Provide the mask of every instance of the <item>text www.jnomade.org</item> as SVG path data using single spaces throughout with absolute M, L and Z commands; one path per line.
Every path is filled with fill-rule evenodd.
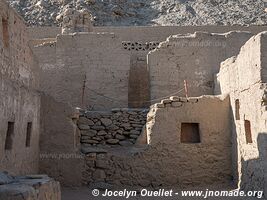
M 183 197 L 199 197 L 205 199 L 206 199 L 210 197 L 224 197 L 228 199 L 232 197 L 255 197 L 259 199 L 263 198 L 263 191 L 249 191 L 247 192 L 239 190 L 223 191 L 216 191 L 208 190 L 208 189 L 204 191 L 188 191 L 190 190 L 184 191 L 176 192 L 173 190 L 167 190 L 163 189 L 155 190 L 142 189 L 140 192 L 128 190 L 127 189 L 121 190 L 112 191 L 106 189 L 105 191 L 101 192 L 97 189 L 92 190 L 92 196 L 109 197 L 124 197 L 127 199 L 131 197 L 141 196 L 142 197 L 176 197 L 174 196 Z

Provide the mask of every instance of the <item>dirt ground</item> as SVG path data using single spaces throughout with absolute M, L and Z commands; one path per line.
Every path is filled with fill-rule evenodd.
M 126 197 L 104 197 L 100 195 L 105 191 L 102 191 L 98 197 L 93 196 L 92 193 L 92 189 L 86 188 L 87 187 L 83 187 L 79 188 L 62 188 L 62 200 L 100 200 L 104 199 L 109 200 L 120 200 L 127 199 Z M 142 197 L 139 195 L 135 196 L 137 197 L 133 197 L 127 198 L 130 200 L 147 200 L 145 199 L 152 200 L 163 200 L 161 199 L 168 200 L 198 200 L 202 199 L 215 200 L 254 200 L 259 199 L 259 198 L 253 197 L 248 198 L 244 197 L 215 197 L 211 198 L 197 197 L 182 197 L 178 195 L 174 195 L 171 197 Z M 177 190 L 175 190 L 175 192 L 180 192 Z M 263 198 L 261 198 L 261 199 L 265 199 Z

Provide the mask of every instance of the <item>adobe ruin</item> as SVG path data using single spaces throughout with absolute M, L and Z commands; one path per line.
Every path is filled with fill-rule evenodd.
M 146 27 L 93 27 L 89 13 L 68 8 L 63 15 L 63 27 L 27 27 L 22 19 L 4 0 L 0 0 L 0 50 L 1 59 L 0 128 L 1 132 L 0 171 L 6 171 L 11 175 L 0 173 L 0 197 L 13 199 L 11 190 L 23 195 L 20 199 L 37 200 L 50 199 L 57 200 L 61 199 L 60 186 L 86 186 L 94 188 L 131 188 L 150 187 L 154 189 L 175 186 L 182 188 L 203 187 L 216 184 L 234 185 L 244 190 L 260 190 L 267 192 L 265 172 L 266 137 L 267 123 L 266 113 L 267 97 L 267 59 L 266 55 L 267 39 L 267 26 L 248 26 Z M 184 80 L 188 81 L 188 98 L 185 97 Z M 24 189 L 18 192 L 15 186 L 18 182 Z M 36 190 L 36 179 L 42 183 Z

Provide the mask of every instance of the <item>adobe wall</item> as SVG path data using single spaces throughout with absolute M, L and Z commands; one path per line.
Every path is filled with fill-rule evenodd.
M 81 185 L 82 171 L 84 164 L 83 157 L 80 153 L 80 132 L 76 125 L 79 115 L 75 109 L 66 103 L 58 102 L 52 97 L 46 94 L 42 94 L 41 99 L 41 124 L 40 147 L 40 165 L 39 169 L 41 174 L 47 174 L 52 177 L 59 181 L 63 185 L 73 186 L 77 186 Z
M 86 84 L 89 83 L 91 87 L 87 86 L 85 95 L 94 93 L 97 97 L 94 99 L 90 99 L 83 105 L 94 110 L 108 110 L 112 108 L 121 107 L 143 108 L 149 106 L 151 103 L 150 99 L 161 97 L 177 91 L 177 86 L 182 85 L 175 80 L 182 78 L 177 75 L 175 65 L 174 67 L 175 73 L 171 72 L 176 61 L 164 61 L 164 64 L 160 63 L 162 69 L 170 74 L 165 76 L 165 72 L 158 75 L 153 74 L 157 67 L 153 67 L 149 68 L 147 64 L 147 54 L 158 46 L 159 42 L 164 41 L 172 34 L 185 34 L 200 30 L 204 30 L 214 32 L 224 32 L 232 30 L 247 30 L 256 33 L 267 28 L 254 26 L 249 27 L 229 26 L 201 26 L 199 27 L 94 27 L 94 33 L 75 34 L 72 41 L 71 36 L 60 35 L 60 28 L 56 27 L 43 27 L 27 28 L 33 39 L 31 42 L 38 57 L 41 66 L 44 71 L 42 78 L 43 87 L 49 88 L 49 94 L 58 96 L 56 100 L 62 99 L 76 106 L 81 106 L 82 92 L 83 82 L 85 78 L 85 71 L 91 71 L 86 76 Z M 195 61 L 198 63 L 185 63 L 190 59 L 184 58 L 186 61 L 181 60 L 187 69 L 189 65 L 200 67 L 196 72 L 195 76 L 203 82 L 197 80 L 193 83 L 193 88 L 201 86 L 202 90 L 193 89 L 191 96 L 198 96 L 202 94 L 212 94 L 213 86 L 213 74 L 218 72 L 218 64 L 230 56 L 235 55 L 244 42 L 251 36 L 247 32 L 242 35 L 234 36 L 236 34 L 230 34 L 224 37 L 219 35 L 214 47 L 215 48 L 203 47 L 201 51 L 203 60 Z M 207 52 L 209 56 L 214 50 L 218 51 L 217 62 L 213 58 L 210 62 L 204 57 Z M 103 72 L 106 70 L 104 65 L 111 69 L 112 77 L 106 77 Z M 164 91 L 160 85 L 164 79 L 167 81 Z M 221 48 L 226 40 L 230 47 Z M 106 79 L 110 79 L 116 86 L 112 88 L 110 83 Z M 51 79 L 56 80 L 56 87 L 49 85 L 54 82 Z M 203 69 L 208 70 L 205 74 L 198 72 Z M 68 53 L 63 50 L 68 48 L 72 50 Z M 155 55 L 156 59 L 166 55 Z M 68 71 L 61 69 L 72 66 Z M 96 65 L 101 65 L 103 68 L 99 72 L 100 68 Z M 196 48 L 194 45 L 188 52 Z M 102 92 L 99 94 L 95 93 L 96 90 Z M 62 93 L 62 88 L 68 91 Z M 87 95 L 86 100 L 93 95 Z M 222 42 L 219 47 L 217 41 Z M 71 73 L 76 75 L 68 77 Z M 100 55 L 101 59 L 94 55 Z M 72 52 L 77 52 L 76 56 Z M 121 81 L 122 85 L 117 83 Z M 150 54 L 149 58 L 153 59 Z M 91 41 L 99 41 L 95 43 Z M 236 38 L 237 42 L 233 41 Z M 95 81 L 96 78 L 100 80 Z
M 138 145 L 126 147 L 119 147 L 115 145 L 113 148 L 108 147 L 94 147 L 82 148 L 85 155 L 86 167 L 83 174 L 83 182 L 93 187 L 97 187 L 100 183 L 110 187 L 151 187 L 155 188 L 175 185 L 182 188 L 190 186 L 203 186 L 220 183 L 230 183 L 232 174 L 231 161 L 231 142 L 229 114 L 229 98 L 223 97 L 204 96 L 197 98 L 189 98 L 188 102 L 185 98 L 174 97 L 170 100 L 163 100 L 161 104 L 157 104 L 152 107 L 147 117 L 147 126 L 148 145 Z M 181 123 L 199 123 L 201 142 L 196 144 L 189 144 L 181 143 L 180 137 L 181 133 Z
M 28 45 L 29 38 L 24 22 L 18 14 L 12 9 L 8 5 L 5 1 L 1 0 L 0 3 L 0 73 L 0 111 L 1 109 L 0 118 L 0 159 L 0 171 L 5 170 L 12 174 L 17 175 L 28 173 L 38 173 L 39 147 L 39 125 L 40 115 L 39 111 L 40 107 L 40 97 L 37 91 L 39 88 L 39 70 L 31 50 Z M 27 124 L 32 123 L 31 129 Z
M 195 34 L 181 35 L 175 35 L 170 37 L 156 49 L 148 54 L 148 65 L 150 76 L 150 93 L 151 99 L 154 99 L 170 95 L 184 95 L 184 92 L 176 93 L 184 88 L 184 80 L 187 80 L 189 93 L 189 96 L 198 96 L 208 94 L 213 94 L 214 85 L 213 82 L 213 75 L 219 71 L 220 62 L 238 53 L 241 46 L 252 36 L 251 33 L 245 32 L 231 32 L 223 34 L 214 34 L 203 32 L 196 32 Z
M 225 33 L 231 31 L 248 31 L 254 34 L 267 30 L 267 26 L 135 26 L 119 27 L 105 26 L 103 27 L 94 27 L 94 32 L 106 32 L 113 33 L 118 36 L 124 41 L 140 42 L 157 41 L 165 41 L 170 35 L 194 33 L 198 31 L 202 31 L 214 33 Z M 32 39 L 55 38 L 59 34 L 61 34 L 61 27 L 28 27 L 29 34 Z
M 108 33 L 103 34 L 99 33 L 79 33 L 67 35 L 58 35 L 56 42 L 46 43 L 35 46 L 34 51 L 38 58 L 42 70 L 41 77 L 41 90 L 53 97 L 59 102 L 68 103 L 73 106 L 88 108 L 95 110 L 105 110 L 116 107 L 128 107 L 128 84 L 130 65 L 130 56 L 122 47 L 121 41 L 116 35 Z M 82 99 L 84 99 L 84 103 L 82 106 Z M 85 92 L 83 94 L 83 87 Z
M 232 118 L 233 152 L 234 170 L 236 171 L 235 178 L 241 188 L 247 190 L 262 190 L 267 191 L 266 186 L 266 146 L 266 132 L 267 128 L 266 124 L 266 95 L 267 87 L 266 83 L 267 77 L 267 61 L 266 57 L 267 33 L 263 32 L 253 37 L 242 47 L 238 56 L 229 59 L 222 63 L 220 71 L 216 77 L 216 85 L 215 92 L 218 94 L 230 94 L 230 99 L 232 111 Z M 250 123 L 250 129 L 247 124 Z

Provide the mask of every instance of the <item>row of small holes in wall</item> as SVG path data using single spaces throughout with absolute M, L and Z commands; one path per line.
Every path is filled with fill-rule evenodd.
M 13 141 L 15 134 L 15 122 L 8 122 L 8 126 L 6 134 L 5 146 L 5 150 L 11 150 L 13 146 Z M 26 140 L 25 145 L 26 147 L 30 147 L 31 138 L 32 130 L 32 122 L 28 122 L 27 124 L 26 135 Z
M 251 128 L 251 124 L 249 120 L 244 120 L 244 126 L 245 130 L 246 142 L 247 144 L 252 143 L 253 143 L 252 136 Z M 235 102 L 235 116 L 236 120 L 240 120 L 240 103 L 239 99 L 236 99 Z
M 132 51 L 130 50 L 143 51 L 152 50 L 156 49 L 159 44 L 159 42 L 149 42 L 145 43 L 135 42 L 122 42 L 123 48 L 126 50 Z

